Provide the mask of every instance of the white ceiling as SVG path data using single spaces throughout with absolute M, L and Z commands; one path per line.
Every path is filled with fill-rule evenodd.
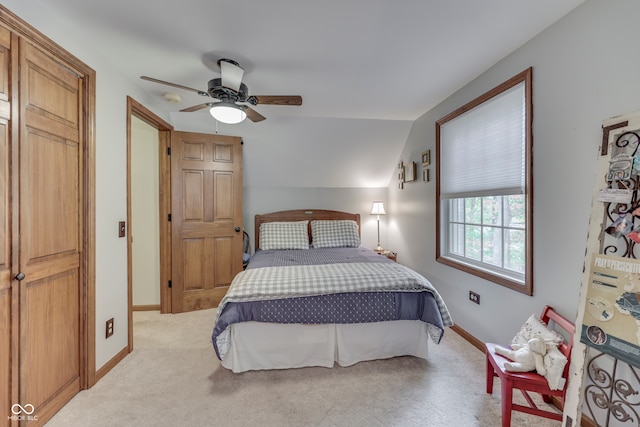
M 196 94 L 140 80 L 138 76 L 145 75 L 206 91 L 207 81 L 220 75 L 215 61 L 224 56 L 235 60 L 245 69 L 244 81 L 253 95 L 302 95 L 302 107 L 258 105 L 255 109 L 268 118 L 259 124 L 248 121 L 236 126 L 218 125 L 219 133 L 241 135 L 245 141 L 245 185 L 321 187 L 383 187 L 388 186 L 413 121 L 582 2 L 584 0 L 393 0 L 325 0 L 321 1 L 287 0 L 184 0 L 175 2 L 151 0 L 40 0 L 40 7 L 55 15 L 111 60 L 112 65 L 158 99 L 167 91 L 181 95 L 181 104 L 165 104 L 177 129 L 213 133 L 217 126 L 206 110 L 190 113 L 176 111 L 209 100 Z

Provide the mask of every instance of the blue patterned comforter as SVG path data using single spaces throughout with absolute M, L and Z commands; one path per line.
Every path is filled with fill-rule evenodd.
M 405 266 L 396 263 L 366 248 L 354 248 L 317 249 L 280 251 L 257 251 L 247 269 L 236 276 L 218 308 L 218 314 L 211 337 L 218 359 L 224 360 L 228 339 L 228 327 L 234 323 L 248 321 L 309 324 L 332 323 L 346 324 L 395 320 L 420 320 L 427 324 L 430 337 L 434 342 L 439 343 L 445 328 L 453 324 L 445 303 L 427 279 Z

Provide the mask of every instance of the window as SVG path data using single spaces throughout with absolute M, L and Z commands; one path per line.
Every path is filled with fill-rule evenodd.
M 532 72 L 531 67 L 436 122 L 437 210 L 436 259 L 440 262 L 529 295 L 533 294 L 532 261 L 533 244 L 532 237 Z

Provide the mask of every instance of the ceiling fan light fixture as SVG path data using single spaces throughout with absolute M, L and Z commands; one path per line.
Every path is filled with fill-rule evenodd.
M 228 124 L 238 124 L 246 119 L 247 115 L 242 106 L 233 103 L 225 102 L 218 102 L 211 107 L 210 112 L 213 118 L 220 122 Z

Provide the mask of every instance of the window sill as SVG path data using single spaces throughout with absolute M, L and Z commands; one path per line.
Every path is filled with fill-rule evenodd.
M 437 256 L 436 261 L 446 265 L 495 283 L 508 288 L 525 294 L 531 296 L 533 295 L 533 289 L 531 276 L 529 276 L 529 281 L 525 280 L 524 282 L 518 281 L 496 273 L 475 266 L 471 264 L 459 261 L 450 257 Z

